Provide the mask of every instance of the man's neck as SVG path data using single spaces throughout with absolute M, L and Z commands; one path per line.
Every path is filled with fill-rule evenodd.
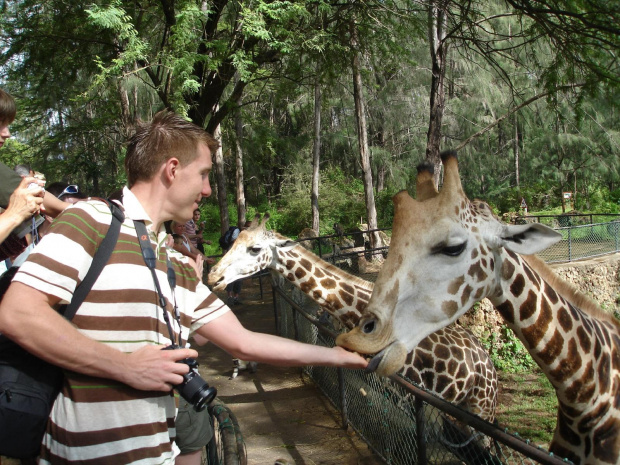
M 164 212 L 165 198 L 162 199 L 161 190 L 156 187 L 158 186 L 151 183 L 144 183 L 138 182 L 130 188 L 131 191 L 136 197 L 153 223 L 151 227 L 153 232 L 158 232 L 163 222 L 168 220 Z

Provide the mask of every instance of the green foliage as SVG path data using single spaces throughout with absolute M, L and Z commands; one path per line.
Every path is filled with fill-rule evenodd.
M 363 186 L 360 180 L 347 177 L 339 168 L 330 168 L 321 173 L 319 196 L 320 222 L 320 235 L 333 234 L 333 223 L 339 223 L 345 230 L 356 228 L 360 221 L 365 217 L 364 194 Z M 311 227 L 312 223 L 310 204 L 310 176 L 289 176 L 284 183 L 284 193 L 278 203 L 279 220 L 277 222 L 279 231 L 284 234 L 296 236 L 304 228 Z
M 491 359 L 498 370 L 514 373 L 529 371 L 536 366 L 534 361 L 521 342 L 507 326 L 503 325 L 497 333 L 492 331 L 484 335 L 480 340 L 482 344 L 490 355 Z

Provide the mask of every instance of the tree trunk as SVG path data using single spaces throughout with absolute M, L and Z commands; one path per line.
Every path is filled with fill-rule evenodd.
M 519 188 L 520 186 L 519 158 L 519 140 L 518 119 L 515 113 L 514 120 L 514 136 L 513 147 L 515 166 L 515 171 L 516 187 Z
M 215 177 L 217 188 L 217 198 L 220 212 L 221 226 L 221 234 L 223 235 L 227 230 L 229 226 L 229 214 L 227 200 L 226 180 L 225 171 L 223 151 L 222 147 L 220 146 L 213 155 L 213 162 Z M 221 128 L 218 124 L 213 132 L 214 137 L 221 143 Z
M 361 161 L 368 225 L 369 230 L 377 229 L 377 219 L 374 195 L 370 155 L 367 132 L 367 124 L 366 120 L 362 81 L 359 45 L 355 20 L 352 19 L 350 25 L 352 56 L 352 67 L 354 96 L 358 141 Z M 375 233 L 370 234 L 370 239 L 371 247 L 375 247 L 380 246 L 379 234 Z
M 315 99 L 314 116 L 314 130 L 313 153 L 313 168 L 311 194 L 312 222 L 312 228 L 318 236 L 320 228 L 319 195 L 320 165 L 321 133 L 321 91 L 319 79 L 319 68 L 317 65 L 317 78 L 315 84 L 314 94 Z
M 386 167 L 384 163 L 381 163 L 377 168 L 377 192 L 382 192 L 385 188 Z
M 244 225 L 246 221 L 246 204 L 244 186 L 243 155 L 242 147 L 243 133 L 243 123 L 241 115 L 241 108 L 242 100 L 240 96 L 237 101 L 237 108 L 235 114 L 236 149 L 236 196 L 238 225 Z
M 429 28 L 428 32 L 432 65 L 432 74 L 430 98 L 430 119 L 427 137 L 426 160 L 436 166 L 434 178 L 435 186 L 439 186 L 440 172 L 439 168 L 441 164 L 440 157 L 441 127 L 445 104 L 445 93 L 444 82 L 446 66 L 446 58 L 448 45 L 445 41 L 445 5 L 437 0 L 429 0 L 428 12 L 429 18 Z

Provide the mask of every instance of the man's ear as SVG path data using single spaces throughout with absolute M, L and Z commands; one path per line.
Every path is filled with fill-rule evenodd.
M 172 182 L 176 176 L 178 170 L 180 166 L 180 163 L 178 159 L 173 156 L 165 161 L 163 168 L 163 174 L 165 178 L 168 182 Z

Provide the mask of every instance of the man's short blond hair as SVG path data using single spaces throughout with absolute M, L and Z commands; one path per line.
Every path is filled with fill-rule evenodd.
M 203 129 L 173 112 L 165 110 L 157 113 L 150 123 L 140 124 L 128 143 L 125 164 L 128 185 L 130 189 L 137 181 L 147 181 L 151 180 L 164 162 L 173 157 L 178 159 L 182 166 L 185 166 L 193 161 L 198 155 L 197 151 L 200 143 L 205 144 L 213 154 L 219 147 L 219 142 Z

